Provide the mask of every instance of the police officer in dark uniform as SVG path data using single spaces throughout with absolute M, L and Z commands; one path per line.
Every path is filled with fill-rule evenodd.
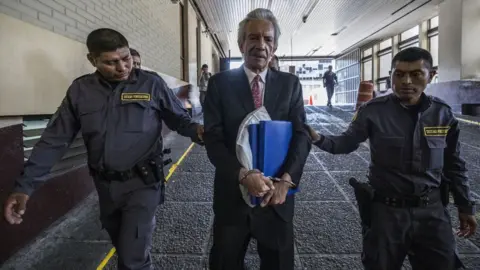
M 88 152 L 88 163 L 99 197 L 101 223 L 109 234 L 118 254 L 118 269 L 151 269 L 152 265 L 149 251 L 155 222 L 155 209 L 162 202 L 164 187 L 164 180 L 162 156 L 163 146 L 161 132 L 163 119 L 170 129 L 197 142 L 201 143 L 202 126 L 193 122 L 174 94 L 161 77 L 155 73 L 133 68 L 128 42 L 124 36 L 115 30 L 103 28 L 91 32 L 87 38 L 88 59 L 97 70 L 93 73 L 80 77 L 73 81 L 57 111 L 51 119 L 25 166 L 23 174 L 16 182 L 14 191 L 5 202 L 5 217 L 10 224 L 18 224 L 22 222 L 22 216 L 25 212 L 27 201 L 37 186 L 44 181 L 43 176 L 47 175 L 54 164 L 60 159 L 76 136 L 81 130 Z
M 435 97 L 425 95 L 423 92 L 433 76 L 432 67 L 432 58 L 429 52 L 420 48 L 409 48 L 397 53 L 392 62 L 393 73 L 392 80 L 394 93 L 371 100 L 359 109 L 348 129 L 339 136 L 326 136 L 317 134 L 309 129 L 315 144 L 323 150 L 333 154 L 347 154 L 357 149 L 360 143 L 370 139 L 371 163 L 368 177 L 370 186 L 373 190 L 369 212 L 369 220 L 361 220 L 364 226 L 362 259 L 365 269 L 386 270 L 400 270 L 407 254 L 414 269 L 424 269 L 447 270 L 456 269 L 461 264 L 456 253 L 456 246 L 449 215 L 442 200 L 441 184 L 448 183 L 459 213 L 460 227 L 458 235 L 467 237 L 475 233 L 477 225 L 474 217 L 475 209 L 471 195 L 464 160 L 460 158 L 459 125 L 450 108 L 445 102 Z

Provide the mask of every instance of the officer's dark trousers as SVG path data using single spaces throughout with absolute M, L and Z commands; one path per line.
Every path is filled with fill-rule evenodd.
M 293 222 L 284 222 L 271 207 L 262 208 L 258 207 L 253 209 L 248 217 L 244 222 L 237 224 L 226 223 L 215 220 L 213 231 L 213 244 L 209 258 L 210 270 L 245 270 L 244 259 L 251 238 L 257 239 L 257 247 L 261 262 L 260 270 L 294 270 L 294 264 L 293 227 Z
M 363 245 L 362 261 L 366 270 L 400 270 L 405 259 L 408 253 L 409 260 L 414 270 L 453 270 L 456 257 L 455 248 L 456 246 L 449 214 L 440 201 L 429 206 L 422 208 L 394 208 L 381 203 L 374 203 L 372 211 L 373 214 L 371 226 L 364 234 Z
M 109 234 L 118 255 L 118 269 L 123 270 L 144 270 L 151 269 L 152 265 L 150 254 L 152 235 L 155 225 L 155 210 L 160 202 L 161 192 L 159 185 L 147 186 L 138 177 L 124 182 L 113 181 L 109 182 L 95 177 L 95 182 L 99 196 L 100 212 L 100 217 L 102 225 Z
M 334 92 L 334 85 L 326 85 L 327 95 L 328 99 L 328 103 L 326 104 L 331 105 L 331 100 L 333 96 Z

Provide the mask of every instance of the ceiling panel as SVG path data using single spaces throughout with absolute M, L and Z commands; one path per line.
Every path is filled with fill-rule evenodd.
M 281 33 L 277 56 L 314 56 L 337 55 L 346 49 L 369 38 L 381 38 L 379 34 L 386 33 L 388 29 L 406 29 L 420 21 L 412 21 L 430 15 L 439 1 L 418 0 L 414 1 L 408 0 L 227 0 L 194 0 L 198 6 L 210 28 L 211 33 L 216 35 L 226 55 L 230 49 L 232 58 L 241 56 L 237 43 L 237 37 L 238 23 L 252 10 L 256 8 L 268 8 L 274 13 L 278 20 L 281 28 Z M 422 8 L 400 20 L 398 19 L 420 6 Z M 305 22 L 301 19 L 308 14 Z

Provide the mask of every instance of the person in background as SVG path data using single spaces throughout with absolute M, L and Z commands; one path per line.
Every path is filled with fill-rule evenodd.
M 392 73 L 393 93 L 371 100 L 360 107 L 347 130 L 339 136 L 329 136 L 318 134 L 308 126 L 314 144 L 324 151 L 334 154 L 345 154 L 355 151 L 361 143 L 368 139 L 371 151 L 371 163 L 369 167 L 368 184 L 373 190 L 373 197 L 363 202 L 359 201 L 359 205 L 369 205 L 360 215 L 367 218 L 362 218 L 363 232 L 363 246 L 362 261 L 365 269 L 386 270 L 400 269 L 407 255 L 414 270 L 421 269 L 432 269 L 447 270 L 460 269 L 462 265 L 456 253 L 456 246 L 449 213 L 446 207 L 449 201 L 449 192 L 453 194 L 454 203 L 457 208 L 460 225 L 458 236 L 465 237 L 473 235 L 476 231 L 475 206 L 474 199 L 471 194 L 465 161 L 460 156 L 460 130 L 459 123 L 448 104 L 438 98 L 423 93 L 435 73 L 432 69 L 432 56 L 428 51 L 417 47 L 411 47 L 400 52 L 392 59 Z
M 328 67 L 328 71 L 325 72 L 323 76 L 323 84 L 327 91 L 327 95 L 328 99 L 327 106 L 332 106 L 331 102 L 331 98 L 333 97 L 334 92 L 334 88 L 337 83 L 338 85 L 338 82 L 336 74 L 332 71 L 333 67 L 331 65 Z
M 385 90 L 391 89 L 392 88 L 391 83 L 392 72 L 390 69 L 389 74 L 389 75 L 387 79 L 386 80 L 386 88 Z M 382 90 L 384 89 L 379 89 Z
M 280 71 L 279 62 L 278 56 L 274 55 L 269 63 L 269 67 L 274 70 L 276 71 Z
M 156 223 L 155 214 L 158 205 L 163 202 L 164 191 L 162 119 L 171 130 L 202 144 L 203 126 L 193 122 L 187 112 L 162 78 L 155 73 L 133 68 L 128 42 L 122 34 L 112 29 L 102 28 L 93 31 L 87 36 L 88 60 L 96 68 L 96 72 L 79 77 L 73 81 L 57 111 L 53 115 L 25 165 L 22 175 L 17 179 L 13 192 L 5 202 L 4 217 L 11 224 L 20 224 L 25 214 L 27 202 L 36 188 L 45 181 L 45 177 L 56 163 L 60 160 L 80 131 L 87 147 L 88 167 L 93 178 L 99 199 L 101 226 L 106 229 L 118 254 L 118 269 L 127 270 L 147 270 L 153 267 L 150 252 L 153 231 Z
M 201 71 L 199 80 L 200 100 L 201 105 L 203 110 L 206 95 L 207 91 L 208 83 L 209 80 L 212 75 L 209 71 L 209 68 L 207 64 L 203 64 L 201 68 Z
M 138 51 L 132 48 L 130 48 L 130 52 L 132 59 L 133 63 L 133 67 L 139 69 L 141 69 L 141 57 Z
M 294 270 L 293 218 L 294 214 L 294 195 L 287 196 L 288 189 L 299 185 L 304 166 L 311 147 L 311 142 L 304 125 L 306 118 L 303 101 L 302 87 L 298 77 L 292 74 L 277 71 L 269 68 L 269 63 L 278 45 L 280 30 L 277 20 L 269 9 L 255 9 L 248 14 L 246 18 L 239 23 L 237 41 L 245 63 L 242 67 L 217 74 L 210 79 L 204 110 L 205 136 L 205 145 L 208 157 L 215 169 L 213 209 L 214 210 L 213 243 L 210 255 L 210 270 L 243 270 L 246 251 L 251 238 L 256 238 L 261 270 Z M 274 183 L 257 170 L 248 170 L 240 165 L 236 155 L 236 141 L 238 130 L 243 119 L 250 113 L 264 105 L 271 118 L 276 120 L 291 121 L 293 128 L 290 150 L 283 167 L 279 173 L 279 180 Z M 252 208 L 245 203 L 239 185 L 246 187 L 251 195 L 263 198 L 262 205 Z

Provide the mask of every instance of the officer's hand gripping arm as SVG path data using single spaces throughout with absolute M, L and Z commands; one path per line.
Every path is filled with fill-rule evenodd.
M 289 150 L 284 167 L 284 172 L 289 174 L 294 184 L 298 187 L 305 163 L 311 148 L 310 138 L 309 137 L 308 132 L 305 127 L 306 120 L 306 116 L 304 107 L 302 87 L 297 77 L 295 88 L 292 95 L 292 99 L 289 110 L 289 120 L 292 124 L 294 130 Z
M 470 192 L 469 180 L 466 174 L 467 171 L 465 161 L 460 156 L 460 147 L 459 138 L 460 130 L 458 124 L 458 120 L 455 119 L 454 123 L 451 126 L 446 137 L 447 145 L 444 152 L 444 163 L 443 174 L 450 182 L 452 194 L 454 198 L 454 202 L 457 206 L 460 213 L 475 215 L 475 207 Z
M 60 106 L 50 120 L 47 126 L 41 136 L 40 140 L 36 143 L 28 160 L 25 164 L 24 170 L 20 178 L 16 181 L 15 185 L 14 192 L 24 193 L 30 196 L 38 184 L 42 183 L 47 180 L 45 177 L 50 171 L 53 166 L 61 159 L 75 138 L 80 128 L 80 123 L 75 113 L 71 100 L 71 94 L 72 85 L 68 91 Z
M 349 126 L 347 130 L 340 135 L 333 136 L 331 135 L 322 135 L 319 141 L 315 142 L 316 146 L 325 151 L 332 154 L 346 154 L 350 153 L 354 151 L 359 147 L 360 143 L 364 142 L 368 137 L 368 122 L 365 111 L 365 109 L 362 105 L 358 110 Z
M 210 81 L 207 88 L 207 93 L 203 109 L 204 111 L 204 120 L 205 130 L 204 139 L 208 157 L 217 170 L 227 174 L 231 174 L 233 180 L 239 176 L 242 167 L 235 154 L 229 151 L 226 145 L 226 140 L 224 134 L 224 122 L 222 110 L 221 97 L 216 85 L 215 76 Z
M 189 115 L 187 110 L 183 107 L 179 99 L 175 95 L 171 89 L 167 86 L 163 79 L 159 78 L 159 83 L 160 107 L 162 111 L 163 115 L 162 116 L 164 121 L 168 128 L 179 133 L 180 135 L 191 138 L 195 143 L 202 143 L 197 133 L 199 124 L 194 122 Z

